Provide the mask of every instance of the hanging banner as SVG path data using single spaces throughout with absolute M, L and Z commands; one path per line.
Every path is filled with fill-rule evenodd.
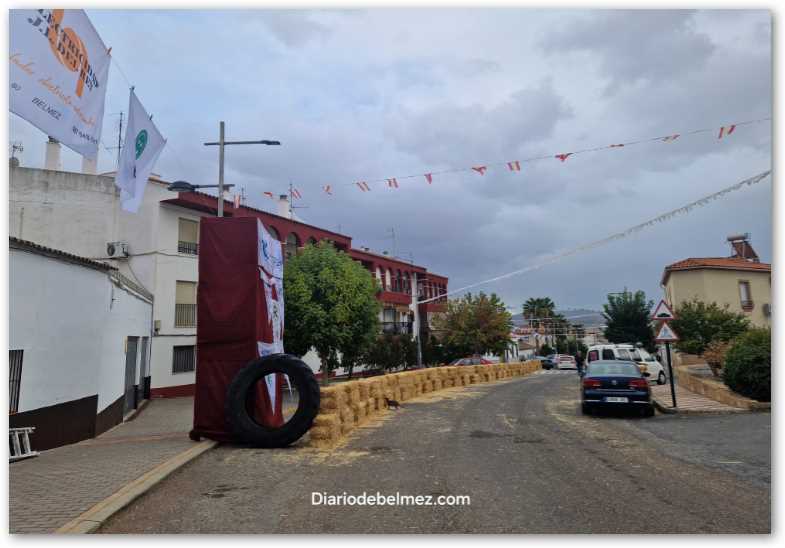
M 83 10 L 45 9 L 32 10 L 10 9 L 9 24 L 10 29 L 9 70 L 10 87 L 9 106 L 10 110 L 77 153 L 91 159 L 96 158 L 101 135 L 106 90 L 110 63 L 109 52 Z
M 121 205 L 123 210 L 136 213 L 141 203 L 148 178 L 167 141 L 161 135 L 131 88 L 130 94 L 128 123 L 124 143 L 117 173 L 115 179 L 115 183 L 121 190 Z

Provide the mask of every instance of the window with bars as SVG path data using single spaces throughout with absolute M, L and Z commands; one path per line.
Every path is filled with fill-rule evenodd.
M 754 304 L 752 300 L 750 285 L 749 281 L 744 280 L 740 280 L 739 283 L 740 298 L 741 304 L 742 309 L 746 310 L 750 310 L 753 308 Z
M 179 218 L 178 221 L 178 252 L 181 253 L 194 255 L 198 255 L 198 232 L 199 222 L 187 219 Z
M 9 374 L 9 409 L 10 413 L 14 413 L 18 412 L 23 358 L 23 350 L 19 349 L 20 350 L 9 350 L 9 365 L 10 369 Z
M 193 344 L 188 346 L 173 346 L 173 357 L 172 374 L 192 372 L 195 371 L 196 355 L 196 348 Z
M 180 281 L 176 281 L 175 323 L 175 327 L 196 327 L 196 282 Z

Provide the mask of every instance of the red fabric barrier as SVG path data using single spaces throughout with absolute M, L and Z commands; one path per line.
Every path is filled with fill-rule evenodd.
M 226 420 L 224 408 L 227 388 L 238 371 L 251 361 L 257 359 L 266 347 L 268 353 L 275 343 L 272 323 L 268 314 L 268 300 L 271 294 L 277 300 L 275 291 L 267 295 L 264 280 L 276 274 L 262 267 L 262 241 L 269 245 L 271 240 L 258 219 L 252 217 L 238 218 L 202 218 L 200 225 L 199 248 L 199 278 L 197 296 L 197 355 L 193 434 L 221 441 L 235 441 Z M 275 384 L 275 410 L 267 389 L 260 382 L 253 397 L 249 399 L 249 410 L 259 423 L 270 426 L 280 426 L 283 422 L 281 411 L 281 378 Z M 277 256 L 280 257 L 280 243 L 273 242 L 278 245 Z M 282 347 L 274 351 L 282 352 Z

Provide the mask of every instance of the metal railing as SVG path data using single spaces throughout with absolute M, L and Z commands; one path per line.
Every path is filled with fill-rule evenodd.
M 196 304 L 181 304 L 177 303 L 175 306 L 175 327 L 195 327 L 197 315 L 196 312 Z
M 19 428 L 9 428 L 9 435 L 10 462 L 36 456 L 40 453 L 32 450 L 30 443 L 29 434 L 34 433 L 35 427 L 23 427 Z
M 412 324 L 407 322 L 382 322 L 382 332 L 386 333 L 399 334 L 412 334 Z
M 194 242 L 182 241 L 178 241 L 178 252 L 186 254 L 198 255 L 198 244 Z

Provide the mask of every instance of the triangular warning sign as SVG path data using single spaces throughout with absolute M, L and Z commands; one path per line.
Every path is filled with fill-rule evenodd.
M 675 319 L 675 315 L 665 301 L 662 299 L 655 309 L 651 319 L 658 320 L 670 320 Z
M 678 341 L 679 339 L 667 322 L 663 322 L 656 337 L 656 342 L 669 342 Z

